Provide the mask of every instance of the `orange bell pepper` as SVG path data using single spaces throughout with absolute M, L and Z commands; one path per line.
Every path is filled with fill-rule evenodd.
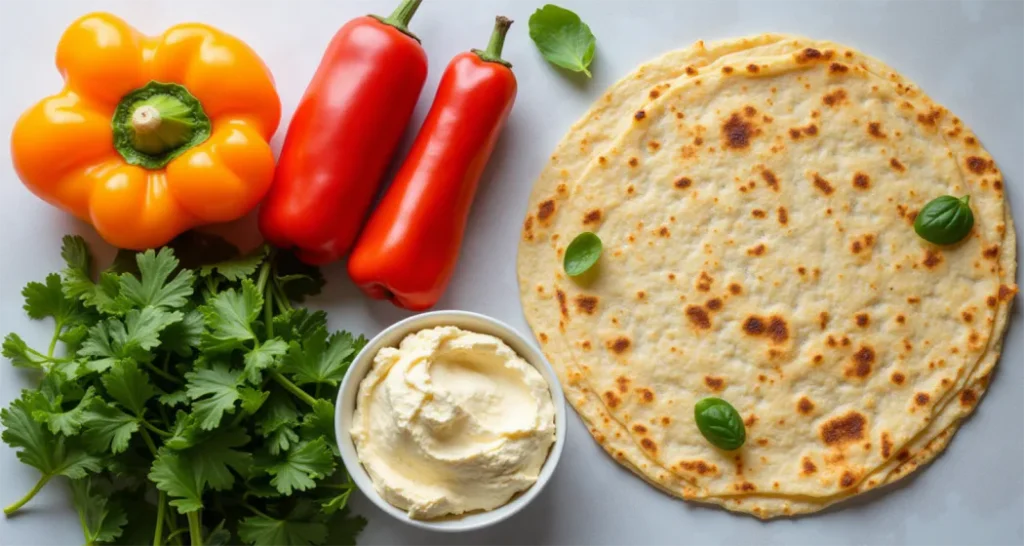
M 269 142 L 280 121 L 280 103 L 270 71 L 254 51 L 238 39 L 203 24 L 180 24 L 155 37 L 145 36 L 112 14 L 93 13 L 76 20 L 64 33 L 57 47 L 56 64 L 66 83 L 62 91 L 29 108 L 16 123 L 11 138 L 12 161 L 21 180 L 34 194 L 92 224 L 104 239 L 117 247 L 139 249 L 159 246 L 191 227 L 237 219 L 253 209 L 267 193 L 273 178 L 274 161 Z

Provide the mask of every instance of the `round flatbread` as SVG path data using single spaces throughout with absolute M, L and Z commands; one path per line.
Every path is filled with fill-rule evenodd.
M 809 512 L 897 479 L 941 452 L 961 420 L 976 405 L 998 356 L 1013 294 L 1016 262 L 1013 226 L 997 166 L 962 122 L 882 63 L 836 44 L 774 34 L 687 48 L 646 64 L 613 86 L 563 139 L 534 188 L 520 246 L 518 269 L 524 313 L 561 378 L 568 397 L 597 439 L 619 462 L 669 493 L 767 517 Z M 916 212 L 933 197 L 970 194 L 976 224 L 968 240 L 946 248 L 919 239 L 911 226 Z M 735 453 L 715 449 L 699 434 L 693 419 L 693 404 L 708 395 L 728 399 L 746 419 L 748 443 Z M 561 264 L 566 245 L 581 231 L 597 232 L 606 248 L 597 269 L 577 280 L 565 277 Z

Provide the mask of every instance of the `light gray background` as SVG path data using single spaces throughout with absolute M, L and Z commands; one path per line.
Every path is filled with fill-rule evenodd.
M 426 0 L 411 27 L 422 38 L 430 57 L 430 72 L 412 127 L 424 117 L 443 67 L 456 52 L 485 45 L 495 13 L 515 19 L 503 56 L 513 63 L 521 85 L 516 106 L 484 178 L 472 213 L 459 267 L 440 308 L 466 309 L 492 315 L 525 330 L 517 295 L 514 261 L 519 230 L 531 184 L 562 134 L 610 84 L 641 62 L 694 41 L 768 32 L 796 33 L 845 43 L 889 63 L 972 126 L 1002 168 L 1018 226 L 1024 225 L 1024 10 L 1022 2 L 645 2 L 594 2 L 559 0 L 588 21 L 598 41 L 592 81 L 562 73 L 544 63 L 528 38 L 526 19 L 544 0 Z M 435 535 L 400 524 L 376 509 L 363 496 L 353 496 L 353 508 L 370 519 L 360 543 L 797 544 L 1024 544 L 1024 326 L 1018 301 L 1002 360 L 987 398 L 935 464 L 887 489 L 818 515 L 768 523 L 672 499 L 646 485 L 606 457 L 573 413 L 561 466 L 543 494 L 521 514 L 493 528 L 466 535 Z M 53 64 L 54 48 L 63 30 L 75 17 L 95 9 L 111 10 L 147 33 L 157 33 L 173 23 L 194 20 L 211 23 L 246 40 L 268 63 L 278 83 L 286 123 L 332 35 L 348 19 L 368 12 L 388 14 L 396 1 L 308 0 L 188 1 L 0 0 L 0 131 L 6 136 L 20 112 L 62 84 Z M 42 343 L 50 326 L 30 322 L 21 311 L 20 287 L 60 267 L 59 239 L 69 231 L 99 242 L 89 228 L 35 199 L 13 175 L 7 144 L 0 145 L 0 334 L 16 330 L 30 342 Z M 82 538 L 66 485 L 57 479 L 14 519 L 0 519 L 0 545 L 81 544 Z M 373 335 L 407 313 L 359 296 L 339 265 L 327 268 L 329 287 L 314 304 L 330 311 L 331 326 Z M 33 485 L 38 473 L 16 461 L 14 451 L 0 446 L 0 506 L 14 501 Z M 0 404 L 6 406 L 27 382 L 26 376 L 0 362 Z M 250 245 L 257 241 L 251 219 L 225 229 Z

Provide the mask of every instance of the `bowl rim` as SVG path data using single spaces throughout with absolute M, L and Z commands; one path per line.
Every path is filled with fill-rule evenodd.
M 345 374 L 336 399 L 334 421 L 336 440 L 346 470 L 359 490 L 381 510 L 406 524 L 425 529 L 444 532 L 460 532 L 480 529 L 500 522 L 516 514 L 539 495 L 555 471 L 563 450 L 567 428 L 566 401 L 557 375 L 545 356 L 528 338 L 501 320 L 475 312 L 458 310 L 437 310 L 408 317 L 389 326 L 372 338 L 354 358 Z M 454 326 L 476 332 L 493 335 L 507 344 L 521 357 L 540 372 L 548 384 L 554 406 L 556 437 L 535 483 L 503 505 L 490 511 L 470 513 L 454 519 L 422 520 L 410 518 L 406 512 L 392 505 L 378 493 L 357 454 L 354 442 L 349 431 L 354 413 L 359 386 L 372 365 L 373 358 L 382 347 L 395 346 L 409 334 L 425 329 L 446 325 Z M 492 331 L 480 331 L 481 324 Z

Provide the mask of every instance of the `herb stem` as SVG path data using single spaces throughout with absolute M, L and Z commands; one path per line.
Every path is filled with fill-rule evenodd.
M 157 375 L 167 380 L 179 385 L 182 384 L 182 381 L 165 371 L 157 367 L 150 362 L 142 361 L 143 365 L 148 369 Z
M 177 517 L 173 510 L 167 510 L 164 515 L 170 532 L 165 542 L 170 543 L 173 539 L 175 543 L 180 546 L 181 542 L 180 535 L 187 531 L 184 529 L 178 529 L 177 524 Z
M 84 507 L 76 507 L 81 527 L 85 540 L 85 546 L 92 546 L 96 543 L 92 538 L 89 533 L 89 528 L 85 520 Z
M 151 437 L 144 427 L 141 431 L 141 435 L 144 441 L 149 449 L 152 453 L 155 458 L 157 455 L 157 450 L 156 446 Z
M 50 475 L 44 474 L 31 490 L 22 498 L 18 501 L 5 508 L 4 511 L 5 516 L 10 516 L 33 498 L 48 482 L 53 477 Z
M 269 519 L 274 519 L 269 516 L 263 512 L 254 507 L 248 503 L 243 501 L 242 506 L 256 515 Z
M 171 433 L 163 430 L 155 426 L 145 419 L 141 419 L 140 422 L 143 426 L 158 435 L 165 438 L 170 437 L 173 435 Z
M 160 489 L 157 505 L 156 527 L 155 529 L 153 543 L 154 546 L 161 546 L 163 542 L 162 538 L 166 501 L 166 493 Z
M 183 528 L 181 529 L 176 529 L 168 535 L 167 542 L 169 542 L 173 539 L 176 543 L 180 545 L 180 535 L 184 534 L 188 530 Z
M 191 543 L 192 546 L 203 546 L 203 541 L 201 524 L 198 512 L 188 512 L 187 517 L 189 524 L 189 531 Z
M 54 351 L 61 332 L 63 328 L 63 321 L 55 321 L 55 330 L 50 342 L 47 353 L 47 358 L 52 360 Z
M 165 373 L 169 373 L 169 362 L 171 354 L 170 352 L 166 352 L 164 356 L 161 368 Z
M 271 377 L 281 386 L 310 406 L 314 406 L 316 399 L 311 396 L 278 372 L 271 372 Z

